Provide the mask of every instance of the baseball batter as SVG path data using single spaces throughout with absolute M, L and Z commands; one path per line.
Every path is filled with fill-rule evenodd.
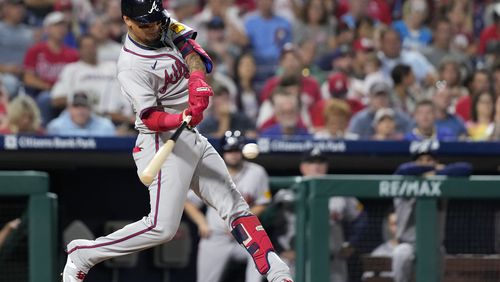
M 220 281 L 224 270 L 227 266 L 227 262 L 231 259 L 239 261 L 247 261 L 246 277 L 245 282 L 260 282 L 262 277 L 254 268 L 251 256 L 242 249 L 230 234 L 228 229 L 223 220 L 218 216 L 217 212 L 214 208 L 208 207 L 205 215 L 199 210 L 204 203 L 191 190 L 188 196 L 188 200 L 185 205 L 185 210 L 189 217 L 197 224 L 201 238 L 198 249 L 197 264 L 197 281 L 201 282 L 210 281 Z M 249 162 L 243 160 L 241 148 L 244 144 L 244 140 L 239 131 L 232 132 L 228 131 L 225 136 L 223 148 L 223 158 L 229 170 L 231 176 L 237 188 L 251 208 L 252 213 L 258 216 L 265 208 L 266 204 L 270 202 L 269 180 L 266 172 L 262 166 Z
M 139 132 L 133 154 L 138 171 L 142 171 L 153 157 L 156 151 L 170 137 L 186 115 L 191 115 L 190 130 L 183 131 L 174 148 L 149 188 L 151 210 L 148 216 L 113 233 L 95 240 L 74 240 L 67 245 L 68 258 L 63 273 L 63 282 L 82 282 L 91 267 L 103 260 L 136 252 L 171 240 L 178 228 L 189 188 L 209 205 L 215 208 L 235 238 L 251 254 L 258 271 L 270 281 L 277 282 L 292 281 L 286 264 L 277 256 L 271 243 L 258 218 L 250 212 L 248 205 L 236 188 L 221 157 L 205 138 L 194 128 L 203 118 L 203 111 L 207 108 L 212 91 L 204 76 L 212 70 L 212 61 L 195 40 L 196 32 L 171 18 L 167 11 L 163 9 L 161 0 L 121 0 L 122 15 L 129 31 L 118 61 L 118 77 L 123 93 L 131 103 L 136 114 L 136 128 Z

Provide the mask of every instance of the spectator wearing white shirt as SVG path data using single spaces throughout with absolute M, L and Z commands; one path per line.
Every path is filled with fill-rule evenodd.
M 413 72 L 418 82 L 423 85 L 433 85 L 437 79 L 437 74 L 433 65 L 420 53 L 410 50 L 402 50 L 401 43 L 401 39 L 399 33 L 393 29 L 389 29 L 381 33 L 381 51 L 377 54 L 382 62 L 382 67 L 386 77 L 390 77 L 390 73 L 395 66 L 399 64 L 405 64 L 411 66 Z
M 109 61 L 116 63 L 120 54 L 122 48 L 120 44 L 115 41 L 111 39 L 110 34 L 109 23 L 109 19 L 105 16 L 98 16 L 93 19 L 90 23 L 89 30 L 89 34 L 95 39 L 97 46 L 97 62 L 101 63 Z
M 133 124 L 134 120 L 132 110 L 125 99 L 121 94 L 118 82 L 116 78 L 116 64 L 113 62 L 98 62 L 97 57 L 97 49 L 96 40 L 92 37 L 87 35 L 80 38 L 80 60 L 74 63 L 68 64 L 63 70 L 51 93 L 53 107 L 62 110 L 67 103 L 69 97 L 79 92 L 85 92 L 89 97 L 90 105 L 92 109 L 96 114 L 110 117 L 112 121 L 118 124 L 124 123 Z

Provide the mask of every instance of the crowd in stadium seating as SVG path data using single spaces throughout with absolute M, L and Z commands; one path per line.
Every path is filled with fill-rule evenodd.
M 471 1 L 461 0 L 219 0 L 164 0 L 164 5 L 174 18 L 198 30 L 197 41 L 208 51 L 216 65 L 215 72 L 208 77 L 216 95 L 198 130 L 211 137 L 221 137 L 226 130 L 241 129 L 248 136 L 325 138 L 379 140 L 419 140 L 424 139 L 485 141 L 500 140 L 500 3 L 493 0 Z M 134 134 L 134 113 L 121 94 L 116 78 L 116 64 L 126 30 L 121 18 L 120 0 L 0 0 L 0 134 L 38 134 L 120 136 Z

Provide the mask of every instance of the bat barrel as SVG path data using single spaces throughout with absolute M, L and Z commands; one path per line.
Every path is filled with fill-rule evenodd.
M 189 123 L 191 119 L 191 116 L 186 116 L 182 124 L 167 141 L 156 153 L 155 155 L 143 171 L 139 175 L 140 180 L 144 185 L 149 186 L 153 181 L 155 177 L 159 172 L 163 164 L 172 151 L 176 141 L 180 135 L 182 131 L 186 128 Z

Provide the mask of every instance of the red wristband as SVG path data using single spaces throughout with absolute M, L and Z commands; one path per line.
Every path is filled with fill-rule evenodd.
M 164 112 L 157 111 L 153 111 L 142 117 L 143 123 L 151 130 L 160 132 L 161 131 L 166 131 L 174 129 L 180 126 L 182 122 L 182 114 L 171 114 Z
M 176 114 L 160 113 L 164 115 L 162 115 L 162 119 L 159 120 L 159 126 L 162 131 L 166 131 L 171 130 L 177 128 L 181 125 L 182 121 L 182 114 Z
M 206 75 L 204 71 L 200 70 L 196 70 L 190 73 L 190 78 L 197 78 L 201 79 L 205 81 Z

